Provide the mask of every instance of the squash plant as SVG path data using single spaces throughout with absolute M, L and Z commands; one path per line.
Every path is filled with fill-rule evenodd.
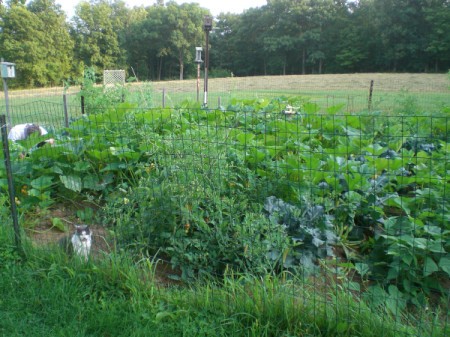
M 174 109 L 141 110 L 127 103 L 73 121 L 70 127 L 54 135 L 57 141 L 54 147 L 33 152 L 28 158 L 14 160 L 14 168 L 18 191 L 25 184 L 33 193 L 19 196 L 23 203 L 41 203 L 46 206 L 62 197 L 95 197 L 105 203 L 104 223 L 116 226 L 119 245 L 141 251 L 164 252 L 188 279 L 199 273 L 220 273 L 229 266 L 241 270 L 277 271 L 281 265 L 299 269 L 316 264 L 318 258 L 333 257 L 335 246 L 352 247 L 343 258 L 355 267 L 356 272 L 394 293 L 398 290 L 412 303 L 419 292 L 445 291 L 445 280 L 449 275 L 449 251 L 448 166 L 450 147 L 448 140 L 448 117 L 389 116 L 379 113 L 341 114 L 340 106 L 323 109 L 298 97 L 234 101 L 226 109 L 204 110 L 194 103 L 184 102 Z M 298 107 L 298 113 L 291 115 L 281 113 L 287 105 Z M 4 171 L 0 169 L 0 188 L 5 189 Z

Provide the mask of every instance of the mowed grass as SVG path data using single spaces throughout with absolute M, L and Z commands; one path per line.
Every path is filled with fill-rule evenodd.
M 329 107 L 340 106 L 339 113 L 355 113 L 369 109 L 389 113 L 400 114 L 423 113 L 431 114 L 442 111 L 442 107 L 450 107 L 450 79 L 448 74 L 376 74 L 302 75 L 245 77 L 210 78 L 208 82 L 208 108 L 227 107 L 236 99 L 271 99 L 284 96 L 299 96 L 318 105 L 318 112 L 325 112 Z M 24 90 L 9 90 L 11 124 L 33 121 L 55 126 L 64 126 L 63 87 L 55 88 Z M 152 95 L 153 99 L 149 108 L 162 106 L 173 107 L 187 100 L 195 102 L 197 98 L 197 79 L 190 79 L 181 81 L 165 81 L 146 83 L 137 83 L 127 84 L 128 91 L 127 98 Z M 66 92 L 67 111 L 69 119 L 81 116 L 81 100 L 78 87 L 71 87 Z M 204 102 L 204 83 L 202 78 L 199 83 L 199 105 Z M 4 95 L 0 99 L 0 113 L 6 113 Z M 373 81 L 371 102 L 369 102 L 370 90 Z
M 76 260 L 68 260 L 56 250 L 41 250 L 25 245 L 25 256 L 20 256 L 13 250 L 11 234 L 0 227 L 0 335 L 5 336 L 215 336 L 385 336 L 444 336 L 446 327 L 432 320 L 432 315 L 421 315 L 418 321 L 403 319 L 395 320 L 391 316 L 370 309 L 349 292 L 336 285 L 325 286 L 317 277 L 314 281 L 323 285 L 317 287 L 314 283 L 301 279 L 286 280 L 272 277 L 257 278 L 249 276 L 228 275 L 220 283 L 210 282 L 187 286 L 161 284 L 155 276 L 155 263 L 145 257 L 138 261 L 130 259 L 125 255 L 106 254 L 103 259 L 86 263 Z
M 225 107 L 234 99 L 251 99 L 266 98 L 270 99 L 282 96 L 301 96 L 317 104 L 319 108 L 325 110 L 330 106 L 343 105 L 341 112 L 346 113 L 352 113 L 368 109 L 371 84 L 373 80 L 372 90 L 371 109 L 389 112 L 399 112 L 403 107 L 412 105 L 419 110 L 431 113 L 438 111 L 444 106 L 450 106 L 450 77 L 446 74 L 341 74 L 333 75 L 298 75 L 280 76 L 236 77 L 213 79 L 208 80 L 208 106 L 215 109 L 219 104 Z M 196 100 L 196 80 L 186 80 L 184 81 L 154 82 L 155 102 L 162 102 L 162 95 L 164 91 L 166 97 L 165 101 L 169 106 L 177 104 L 186 99 Z M 203 104 L 203 81 L 201 79 L 199 101 Z

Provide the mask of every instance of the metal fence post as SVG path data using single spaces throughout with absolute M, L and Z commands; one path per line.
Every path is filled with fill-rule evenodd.
M 1 135 L 3 147 L 4 159 L 7 176 L 8 187 L 10 203 L 11 211 L 13 222 L 14 231 L 16 248 L 20 251 L 22 250 L 21 242 L 20 229 L 19 227 L 17 210 L 15 200 L 15 193 L 12 172 L 7 133 L 6 119 L 5 115 L 0 115 L 0 119 Z
M 67 95 L 65 92 L 63 95 L 63 102 L 64 116 L 65 126 L 66 128 L 69 127 L 68 109 L 67 102 Z
M 162 108 L 165 108 L 165 88 L 163 88 L 162 93 Z

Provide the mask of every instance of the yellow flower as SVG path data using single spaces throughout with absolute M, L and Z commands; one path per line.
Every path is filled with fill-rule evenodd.
M 27 185 L 23 185 L 21 189 L 21 193 L 25 195 L 28 195 L 28 187 Z
M 154 169 L 155 169 L 155 165 L 156 164 L 152 163 L 147 167 L 146 166 L 145 170 L 148 174 L 149 173 Z
M 185 233 L 187 234 L 188 233 L 190 228 L 190 224 L 188 223 L 187 222 L 184 226 Z
M 127 198 L 123 198 L 123 202 L 125 205 L 129 203 L 129 199 Z

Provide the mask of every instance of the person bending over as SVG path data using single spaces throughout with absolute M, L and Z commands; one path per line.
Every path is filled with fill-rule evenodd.
M 19 124 L 12 127 L 8 134 L 8 139 L 14 142 L 27 139 L 34 133 L 37 133 L 42 136 L 48 134 L 47 130 L 41 126 L 36 124 L 28 123 L 23 124 Z M 49 139 L 45 140 L 38 143 L 29 150 L 32 151 L 43 146 L 47 144 L 54 145 L 54 138 Z
M 8 139 L 14 141 L 27 139 L 30 135 L 38 131 L 39 135 L 45 135 L 48 133 L 47 130 L 40 126 L 36 124 L 27 123 L 25 124 L 18 124 L 11 128 L 8 135 Z

